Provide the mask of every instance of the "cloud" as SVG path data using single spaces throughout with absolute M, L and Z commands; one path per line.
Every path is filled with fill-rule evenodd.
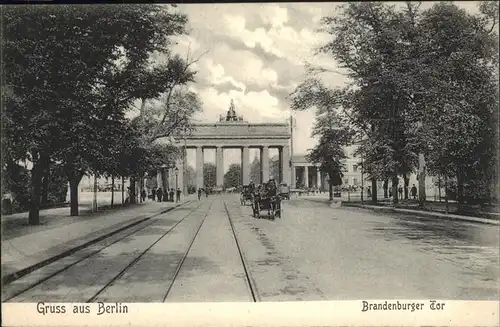
M 173 50 L 186 56 L 188 47 L 193 56 L 209 50 L 194 67 L 198 70 L 196 84 L 190 87 L 198 93 L 204 104 L 204 112 L 198 115 L 197 119 L 201 121 L 217 121 L 220 114 L 225 114 L 229 106 L 230 100 L 234 99 L 237 112 L 250 122 L 284 121 L 290 113 L 290 106 L 287 97 L 305 78 L 305 62 L 328 69 L 330 72 L 321 74 L 323 81 L 331 87 L 343 86 L 347 80 L 333 58 L 327 54 L 314 55 L 314 50 L 329 41 L 329 35 L 317 32 L 322 17 L 335 15 L 339 12 L 337 8 L 339 4 L 333 3 L 241 3 L 237 4 L 179 4 L 178 9 L 188 14 L 190 35 L 179 37 Z M 310 136 L 314 121 L 314 111 L 312 111 L 295 113 L 297 122 L 294 138 L 295 153 L 304 153 L 316 143 Z M 473 12 L 476 5 L 466 2 L 456 3 Z M 429 7 L 433 3 L 424 3 L 422 7 Z

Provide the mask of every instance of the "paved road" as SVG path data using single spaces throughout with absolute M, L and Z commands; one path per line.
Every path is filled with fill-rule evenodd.
M 50 301 L 54 302 L 91 301 L 120 302 L 243 301 L 332 300 L 365 299 L 450 299 L 497 300 L 499 295 L 499 237 L 498 226 L 442 221 L 397 215 L 379 214 L 351 208 L 329 208 L 327 204 L 300 199 L 284 201 L 282 219 L 273 220 L 252 218 L 250 206 L 241 206 L 237 195 L 209 197 L 174 210 L 146 224 L 134 227 L 135 231 L 118 235 L 43 268 L 8 285 L 4 290 L 4 297 L 12 302 Z

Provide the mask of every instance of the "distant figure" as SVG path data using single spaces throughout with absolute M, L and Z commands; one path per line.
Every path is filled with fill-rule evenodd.
M 162 201 L 163 191 L 161 188 L 158 188 L 157 192 L 156 190 L 157 200 L 159 202 L 161 202 Z
M 402 199 L 403 198 L 402 193 L 403 195 L 403 190 L 402 186 L 399 186 L 398 190 L 399 198 L 400 199 Z
M 371 198 L 372 194 L 371 196 L 371 189 L 369 185 L 367 189 L 367 194 L 368 198 Z
M 182 192 L 179 187 L 176 192 L 176 202 L 180 202 Z
M 202 193 L 202 189 L 200 188 L 198 188 L 198 200 L 202 199 L 201 198 Z
M 156 197 L 156 187 L 153 187 L 152 192 L 152 200 L 155 201 Z
M 411 195 L 415 201 L 417 198 L 417 189 L 414 183 L 411 189 Z
M 143 189 L 141 193 L 141 199 L 143 203 L 146 199 L 147 195 L 147 194 L 145 189 Z
M 174 202 L 174 195 L 175 193 L 173 188 L 171 188 L 169 194 L 169 201 Z

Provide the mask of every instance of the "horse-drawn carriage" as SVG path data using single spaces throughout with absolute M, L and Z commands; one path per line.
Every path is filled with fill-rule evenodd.
M 244 185 L 242 191 L 240 195 L 240 201 L 241 205 L 245 205 L 248 202 L 253 203 L 254 195 L 251 188 L 247 185 Z
M 281 218 L 281 199 L 280 195 L 276 191 L 276 187 L 273 188 L 266 184 L 264 184 L 262 188 L 255 193 L 252 205 L 253 217 L 260 218 L 261 211 L 267 211 L 267 216 L 273 219 L 277 217 Z

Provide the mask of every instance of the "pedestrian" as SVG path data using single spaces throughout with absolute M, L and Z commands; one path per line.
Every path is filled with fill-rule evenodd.
M 202 190 L 201 188 L 198 188 L 198 200 L 202 199 L 201 198 Z
M 156 190 L 157 200 L 159 202 L 161 202 L 162 201 L 163 191 L 161 188 L 158 188 L 157 192 Z
M 180 188 L 178 188 L 176 193 L 177 197 L 176 198 L 176 202 L 180 202 L 182 191 L 181 192 Z
M 155 201 L 156 197 L 156 187 L 153 187 L 152 192 L 152 200 Z
M 126 204 L 130 203 L 131 188 L 129 187 L 127 187 L 127 195 L 125 201 Z
M 141 193 L 141 198 L 143 203 L 146 199 L 147 195 L 147 194 L 145 189 L 143 189 Z
M 367 189 L 367 194 L 368 198 L 371 198 L 371 189 L 369 185 Z
M 417 189 L 414 183 L 411 189 L 411 195 L 415 201 L 417 198 Z
M 171 188 L 169 194 L 169 198 L 170 202 L 174 202 L 174 195 L 175 193 L 173 188 Z
M 402 186 L 399 186 L 398 191 L 399 195 L 399 199 L 403 199 L 403 190 Z

